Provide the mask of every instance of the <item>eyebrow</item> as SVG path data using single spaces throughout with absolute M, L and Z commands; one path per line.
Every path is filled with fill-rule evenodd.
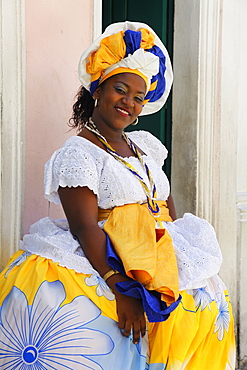
M 125 85 L 125 86 L 129 88 L 130 86 L 126 83 L 120 80 L 116 80 L 115 83 L 121 83 Z M 137 93 L 145 95 L 145 92 L 141 91 L 137 91 Z

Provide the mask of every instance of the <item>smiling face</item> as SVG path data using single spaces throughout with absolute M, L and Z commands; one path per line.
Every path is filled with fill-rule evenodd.
M 113 76 L 106 80 L 102 84 L 95 92 L 94 97 L 99 100 L 97 106 L 94 110 L 92 117 L 99 130 L 103 133 L 104 129 L 111 129 L 117 131 L 121 131 L 135 121 L 137 117 L 141 112 L 144 98 L 146 94 L 146 85 L 144 80 L 139 76 L 133 73 L 122 73 Z

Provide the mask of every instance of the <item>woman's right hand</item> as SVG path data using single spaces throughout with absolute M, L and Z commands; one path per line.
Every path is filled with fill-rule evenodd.
M 146 331 L 146 321 L 143 308 L 142 303 L 140 299 L 130 297 L 122 294 L 118 292 L 115 286 L 116 282 L 124 281 L 129 279 L 117 274 L 108 279 L 107 283 L 112 289 L 116 299 L 118 320 L 118 326 L 121 331 L 123 336 L 128 337 L 132 334 L 133 336 L 133 344 L 139 344 L 140 336 L 144 338 Z

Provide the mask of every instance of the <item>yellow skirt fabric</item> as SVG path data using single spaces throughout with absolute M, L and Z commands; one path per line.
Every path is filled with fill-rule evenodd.
M 86 275 L 61 266 L 46 258 L 19 251 L 12 258 L 0 277 L 0 369 L 38 370 L 51 369 L 62 370 L 69 369 L 78 370 L 82 369 L 131 370 L 235 370 L 235 350 L 234 325 L 230 300 L 227 291 L 222 292 L 220 277 L 214 276 L 206 288 L 195 289 L 181 292 L 182 300 L 178 307 L 165 322 L 157 323 L 147 323 L 147 334 L 138 345 L 133 345 L 131 337 L 127 338 L 122 336 L 117 324 L 116 304 L 114 296 L 102 278 L 95 275 Z

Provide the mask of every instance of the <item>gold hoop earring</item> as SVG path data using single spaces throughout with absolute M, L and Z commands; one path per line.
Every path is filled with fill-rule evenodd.
M 138 116 L 136 119 L 132 124 L 133 125 L 137 125 L 138 123 Z
M 98 99 L 95 99 L 94 107 L 97 107 L 98 103 Z

